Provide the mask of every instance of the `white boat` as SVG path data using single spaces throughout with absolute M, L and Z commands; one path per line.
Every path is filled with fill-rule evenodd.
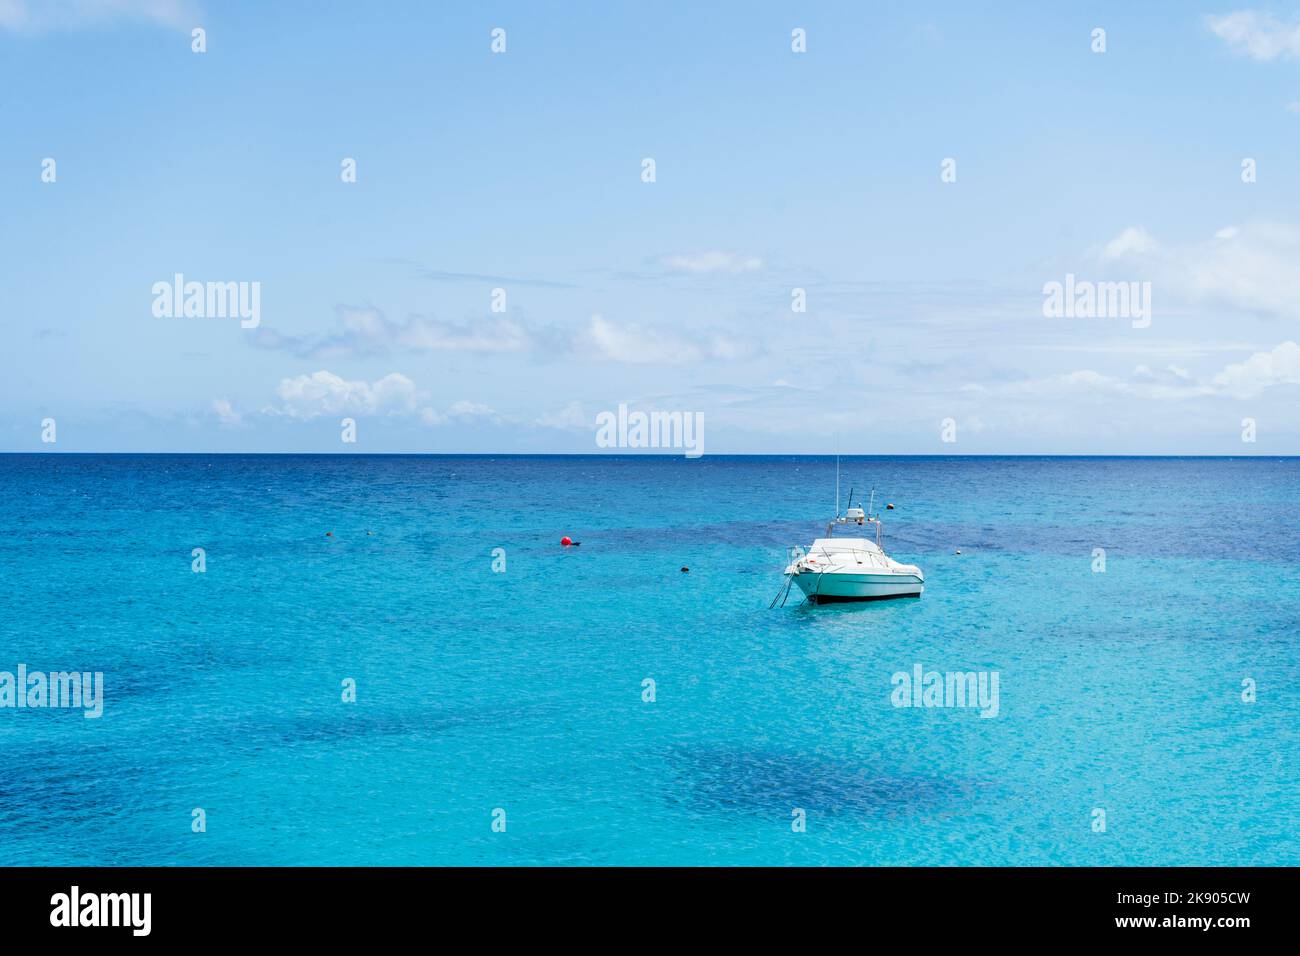
M 918 597 L 923 593 L 924 577 L 920 567 L 895 561 L 885 554 L 881 545 L 882 525 L 879 518 L 851 505 L 852 492 L 844 517 L 839 515 L 828 525 L 826 537 L 815 539 L 811 546 L 800 554 L 796 552 L 795 558 L 784 571 L 790 583 L 797 584 L 810 603 L 871 600 L 904 597 Z M 864 529 L 874 525 L 875 538 L 846 536 L 843 532 Z M 836 528 L 841 528 L 841 537 L 835 537 Z

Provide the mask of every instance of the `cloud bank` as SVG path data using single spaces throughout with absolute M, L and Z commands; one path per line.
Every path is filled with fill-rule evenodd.
M 1270 14 L 1243 9 L 1226 15 L 1206 17 L 1208 26 L 1234 52 L 1261 62 L 1268 62 L 1278 58 L 1287 59 L 1300 59 L 1300 20 L 1287 23 L 1279 20 Z
M 1273 318 L 1300 319 L 1300 229 L 1293 225 L 1273 222 L 1257 222 L 1221 228 L 1209 239 L 1178 245 L 1164 245 L 1140 227 L 1130 227 L 1102 247 L 1097 257 L 1110 268 L 1127 270 L 1124 275 L 1151 280 L 1161 301 L 1234 310 Z
M 342 328 L 317 336 L 283 335 L 263 326 L 250 340 L 256 347 L 287 352 L 299 358 L 324 359 L 373 357 L 399 353 L 467 352 L 486 355 L 529 354 L 542 359 L 572 358 L 632 364 L 687 364 L 705 360 L 728 361 L 751 357 L 760 350 L 750 340 L 718 330 L 681 330 L 661 325 L 650 326 L 612 321 L 595 314 L 584 327 L 570 328 L 539 324 L 498 315 L 460 323 L 415 315 L 404 321 L 392 321 L 374 307 L 341 306 L 337 310 Z

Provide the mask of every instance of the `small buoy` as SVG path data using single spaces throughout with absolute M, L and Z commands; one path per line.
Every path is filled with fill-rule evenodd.
M 690 568 L 686 566 L 682 566 L 679 570 L 683 573 L 689 573 Z
M 326 532 L 326 535 L 324 536 L 331 537 L 332 537 L 334 533 L 330 532 Z
M 894 510 L 896 506 L 892 503 L 888 503 L 886 507 L 887 507 L 887 510 Z
M 572 546 L 574 543 L 569 536 L 565 536 L 561 538 L 560 543 L 562 546 L 567 547 Z

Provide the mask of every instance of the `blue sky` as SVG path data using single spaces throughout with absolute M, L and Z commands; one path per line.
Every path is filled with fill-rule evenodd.
M 4 264 L 4 374 L 0 378 L 0 450 L 594 452 L 595 416 L 618 406 L 703 413 L 709 453 L 828 452 L 869 453 L 1300 454 L 1300 8 L 1189 4 L 815 4 L 457 4 L 216 3 L 212 0 L 0 0 L 0 259 Z M 157 318 L 151 288 L 178 273 L 197 281 L 261 283 L 260 326 L 245 330 L 235 318 Z M 1150 282 L 1152 319 L 1044 317 L 1044 285 L 1070 274 L 1087 281 Z M 357 420 L 357 444 L 340 444 L 341 418 Z M 57 444 L 41 443 L 42 419 L 56 419 Z M 792 29 L 806 30 L 807 53 L 791 52 Z M 191 51 L 193 27 L 206 30 L 207 52 Z M 807 312 L 791 311 L 793 288 L 806 289 Z M 341 181 L 341 161 L 356 159 L 357 182 Z M 491 52 L 491 30 L 506 30 L 506 52 Z M 56 182 L 42 182 L 43 159 L 56 160 Z M 494 288 L 506 290 L 505 312 L 491 311 Z M 1256 422 L 1256 442 L 1242 442 L 1244 418 Z M 655 182 L 641 181 L 645 157 L 655 159 Z M 956 160 L 956 182 L 941 179 L 946 158 Z M 956 442 L 942 442 L 943 420 L 954 421 Z

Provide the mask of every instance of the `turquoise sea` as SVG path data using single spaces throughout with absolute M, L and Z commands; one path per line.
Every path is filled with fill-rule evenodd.
M 820 536 L 834 508 L 835 459 L 821 457 L 613 457 L 0 455 L 0 670 L 103 672 L 103 717 L 68 709 L 0 708 L 0 864 L 486 864 L 1111 865 L 1300 864 L 1300 459 L 1054 458 L 844 458 L 842 483 L 897 506 L 884 514 L 886 551 L 925 570 L 924 597 L 859 605 L 770 607 L 789 549 Z M 998 672 L 999 710 L 894 707 L 892 674 L 923 670 Z

